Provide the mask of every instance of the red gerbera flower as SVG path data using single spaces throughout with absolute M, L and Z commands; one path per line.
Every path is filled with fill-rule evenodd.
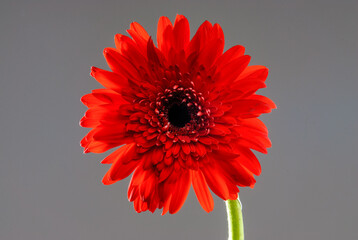
M 182 206 L 192 185 L 199 201 L 204 210 L 209 212 L 215 207 L 209 188 L 218 196 L 225 200 L 238 198 L 239 187 L 253 187 L 255 183 L 254 175 L 259 175 L 261 171 L 260 163 L 250 149 L 265 153 L 271 145 L 265 125 L 257 118 L 260 114 L 269 112 L 276 106 L 271 100 L 255 93 L 260 88 L 264 88 L 268 70 L 265 66 L 248 66 L 251 57 L 244 54 L 244 47 L 237 45 L 224 52 L 224 35 L 220 26 L 206 21 L 201 25 L 195 35 L 191 40 L 188 20 L 183 16 L 177 15 L 174 26 L 166 16 L 159 19 L 157 33 L 157 48 L 143 27 L 135 22 L 131 24 L 128 32 L 132 38 L 119 34 L 115 36 L 115 48 L 106 48 L 103 52 L 111 71 L 92 67 L 91 75 L 106 88 L 97 89 L 82 97 L 82 101 L 89 109 L 81 120 L 79 125 L 93 129 L 80 141 L 85 152 L 101 153 L 124 144 L 103 160 L 102 164 L 112 164 L 102 180 L 104 184 L 112 184 L 127 177 L 134 171 L 128 190 L 128 197 L 137 212 L 148 211 L 154 212 L 158 208 L 163 208 L 163 215 L 167 212 L 176 213 Z

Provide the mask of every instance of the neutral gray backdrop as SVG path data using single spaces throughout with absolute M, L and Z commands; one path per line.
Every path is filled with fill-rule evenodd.
M 157 20 L 163 14 L 174 20 L 176 13 L 187 15 L 193 32 L 206 19 L 221 24 L 226 38 L 226 49 L 236 44 L 243 44 L 252 58 L 252 63 L 269 66 L 268 88 L 260 92 L 277 102 L 278 110 L 262 118 L 268 126 L 273 145 L 267 156 L 260 155 L 263 171 L 254 189 L 243 189 L 240 194 L 244 207 L 246 239 L 285 240 L 317 239 L 322 240 L 358 240 L 358 195 L 357 190 L 358 104 L 358 1 L 220 1 L 83 1 L 14 1 L 2 0 L 0 11 L 0 134 L 0 240 L 81 240 L 116 239 L 124 240 L 191 239 L 227 239 L 225 204 L 215 196 L 215 210 L 209 215 L 201 209 L 192 191 L 179 214 L 160 216 L 160 212 L 137 214 L 126 198 L 128 180 L 109 186 L 102 186 L 101 179 L 108 167 L 98 163 L 106 155 L 84 154 L 78 143 L 88 130 L 80 128 L 78 123 L 86 109 L 80 102 L 81 96 L 100 86 L 89 74 L 90 65 L 107 68 L 102 53 L 103 48 L 113 46 L 114 33 L 124 33 L 131 21 L 139 21 L 155 37 Z

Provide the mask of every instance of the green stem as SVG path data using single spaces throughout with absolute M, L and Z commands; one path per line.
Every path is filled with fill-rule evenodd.
M 228 224 L 229 236 L 228 240 L 244 240 L 244 228 L 243 224 L 242 207 L 241 203 L 239 198 L 236 200 L 227 200 L 226 203 L 227 212 L 228 220 Z

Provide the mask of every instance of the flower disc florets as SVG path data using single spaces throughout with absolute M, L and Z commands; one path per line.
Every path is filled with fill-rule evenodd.
M 155 111 L 158 115 L 163 128 L 167 130 L 167 134 L 172 134 L 177 137 L 180 136 L 188 136 L 189 140 L 197 141 L 198 136 L 208 135 L 211 123 L 213 125 L 213 119 L 210 115 L 210 110 L 205 107 L 205 99 L 202 93 L 197 93 L 194 88 L 192 81 L 190 86 L 181 84 L 180 81 L 171 88 L 166 88 L 163 93 L 158 93 L 158 96 L 156 100 Z

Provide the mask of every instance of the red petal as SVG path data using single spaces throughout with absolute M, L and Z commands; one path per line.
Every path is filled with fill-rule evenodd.
M 92 152 L 95 153 L 102 153 L 114 147 L 121 145 L 121 143 L 107 142 L 103 142 L 94 140 L 93 137 L 99 130 L 98 128 L 94 128 L 96 129 L 92 129 L 81 141 L 81 146 L 85 148 L 84 151 L 84 153 Z
M 195 150 L 199 155 L 200 156 L 204 156 L 207 152 L 205 145 L 202 144 L 198 142 L 194 144 L 195 148 Z
M 201 169 L 205 177 L 205 179 L 209 186 L 212 191 L 218 196 L 224 200 L 225 200 L 229 199 L 230 195 L 230 194 L 226 181 L 222 175 L 212 166 L 210 165 L 206 165 Z
M 112 143 L 102 142 L 94 141 L 90 141 L 86 147 L 85 147 L 84 151 L 85 153 L 89 152 L 98 153 L 102 153 L 110 149 L 118 146 L 122 144 L 118 143 Z
M 227 115 L 223 116 L 221 116 L 217 118 L 215 118 L 215 122 L 218 123 L 223 124 L 227 126 L 231 126 L 235 125 L 234 126 L 238 124 L 238 122 L 237 118 Z
M 155 190 L 156 184 L 156 177 L 154 173 L 154 171 L 150 170 L 146 172 L 150 172 L 145 180 L 140 183 L 139 188 L 139 195 L 142 199 L 147 200 L 148 200 L 150 206 L 150 200 L 148 199 L 152 193 L 153 193 L 157 190 Z
M 100 124 L 99 120 L 95 119 L 90 119 L 85 116 L 83 117 L 82 118 L 79 123 L 81 127 L 89 128 L 93 128 L 99 125 Z
M 188 44 L 190 40 L 190 29 L 188 20 L 182 15 L 177 15 L 176 18 L 173 30 L 174 44 L 177 51 L 184 49 L 185 49 Z
M 140 80 L 140 76 L 135 66 L 131 63 L 116 50 L 117 49 L 111 48 L 105 48 L 104 51 L 104 55 L 109 66 L 113 72 L 119 73 L 125 77 L 125 78 L 133 80 L 138 81 Z
M 159 180 L 159 182 L 162 182 L 166 180 L 173 171 L 174 169 L 173 165 L 168 166 L 164 167 L 160 173 Z
M 229 63 L 227 64 L 215 74 L 213 78 L 214 78 L 216 82 L 215 87 L 216 88 L 219 86 L 227 87 L 227 86 L 232 84 L 244 70 L 247 66 L 249 64 L 250 60 L 251 57 L 248 55 L 244 55 L 233 60 Z
M 105 162 L 113 162 L 112 166 L 111 167 L 105 175 L 102 181 L 104 185 L 112 184 L 117 181 L 121 180 L 129 176 L 134 170 L 138 165 L 138 161 L 133 161 L 136 155 L 136 147 L 134 143 L 132 144 L 128 144 L 120 148 L 103 160 Z M 125 161 L 126 163 L 123 162 Z
M 226 178 L 230 184 L 232 184 L 242 186 L 248 186 L 253 187 L 256 181 L 253 176 L 253 174 L 244 167 L 241 164 L 241 160 L 239 156 L 238 158 L 230 160 L 227 160 L 223 158 L 219 159 L 216 159 L 217 165 L 217 171 L 221 171 L 225 174 Z
M 233 85 L 233 88 L 238 89 L 245 92 L 256 92 L 258 89 L 267 87 L 266 86 L 265 81 L 268 75 L 268 69 L 264 66 L 255 65 L 253 66 L 248 66 L 240 75 L 235 81 Z
M 169 208 L 169 213 L 174 214 L 178 212 L 184 203 L 186 199 L 190 189 L 191 183 L 191 175 L 189 171 L 190 170 L 185 170 L 184 172 L 177 181 L 175 188 L 173 190 L 172 197 Z
M 112 103 L 120 104 L 125 103 L 125 102 L 118 93 L 112 90 L 108 89 L 96 89 L 91 91 L 93 92 L 85 95 L 81 98 L 81 102 L 85 105 L 90 108 L 93 107 L 100 105 L 109 104 L 114 104 Z
M 156 147 L 153 151 L 152 153 L 151 160 L 153 164 L 156 164 L 162 161 L 164 157 L 164 153 L 162 147 Z
M 236 160 L 240 161 L 240 164 L 245 167 L 254 174 L 256 175 L 260 175 L 261 173 L 261 167 L 260 163 L 254 153 L 249 149 L 245 147 L 236 146 L 235 148 L 236 150 L 240 155 L 240 157 Z
M 214 206 L 214 202 L 211 194 L 208 187 L 205 179 L 202 172 L 200 170 L 196 171 L 197 170 L 191 170 L 192 178 L 192 182 L 194 190 L 199 202 L 203 208 L 206 212 L 210 212 L 213 210 Z
M 273 109 L 276 109 L 277 107 L 275 103 L 270 99 L 264 96 L 260 95 L 252 95 L 247 98 L 248 99 L 252 99 L 260 101 L 267 104 L 268 105 Z
M 206 44 L 206 45 L 200 53 L 197 61 L 199 64 L 203 64 L 205 67 L 210 68 L 212 65 L 221 54 L 222 54 L 224 46 L 224 43 L 222 39 L 216 39 Z
M 210 129 L 210 133 L 211 135 L 215 135 L 224 136 L 229 134 L 232 132 L 224 125 L 216 123 L 215 126 Z
M 218 142 L 216 139 L 209 136 L 204 136 L 199 138 L 199 142 L 200 142 L 206 145 L 217 144 Z
M 222 30 L 219 24 L 214 24 L 213 28 L 209 22 L 205 24 L 205 21 L 202 26 L 204 28 L 199 27 L 197 34 L 193 38 L 191 42 L 188 46 L 192 48 L 196 46 L 196 49 L 188 49 L 187 56 L 191 56 L 189 55 L 196 50 L 196 51 L 200 52 L 197 61 L 198 64 L 202 64 L 209 69 L 212 65 L 217 59 L 218 57 L 222 55 L 224 47 L 224 35 Z
M 267 113 L 271 112 L 272 107 L 268 104 L 265 102 L 260 101 L 255 99 L 241 99 L 234 102 L 232 102 L 232 109 L 229 110 L 228 114 L 234 116 L 239 116 L 243 118 L 249 118 L 256 117 L 263 113 Z
M 218 23 L 215 23 L 212 30 L 211 34 L 211 38 L 215 39 L 219 39 L 223 41 L 224 43 L 224 35 L 223 31 L 221 27 Z
M 169 199 L 164 202 L 162 214 L 160 215 L 165 215 L 169 210 L 169 208 L 172 196 L 170 196 Z
M 140 37 L 146 41 L 148 40 L 150 36 L 149 35 L 146 31 L 139 23 L 135 22 L 134 22 L 130 24 L 130 30 L 132 30 L 136 35 Z
M 141 67 L 146 67 L 147 65 L 146 59 L 143 54 L 146 54 L 141 52 L 135 42 L 130 38 L 126 36 L 120 34 L 116 34 L 115 37 L 115 43 L 117 48 L 122 55 L 129 60 L 132 64 L 138 68 Z
M 117 142 L 118 142 L 120 146 L 121 144 L 125 143 L 126 135 L 126 131 L 123 124 L 118 123 L 117 124 L 111 125 L 107 125 L 99 127 L 97 127 L 97 131 L 93 134 L 93 139 L 96 141 L 100 141 L 116 143 Z
M 112 72 L 101 69 L 94 67 L 92 67 L 91 70 L 91 75 L 101 84 L 105 87 L 113 90 L 117 92 L 119 92 L 123 87 L 127 85 L 127 81 L 122 76 Z
M 114 91 L 109 89 L 93 89 L 92 92 L 93 96 L 102 101 L 106 103 L 120 103 L 125 102 L 121 96 L 121 95 Z
M 172 149 L 173 156 L 177 156 L 179 154 L 180 148 L 180 144 L 178 143 L 174 143 L 174 145 Z
M 200 52 L 200 51 L 205 45 L 205 44 L 208 40 L 209 33 L 211 32 L 212 28 L 213 28 L 211 23 L 209 21 L 205 21 L 198 29 L 196 33 L 188 45 L 186 51 L 186 55 L 187 57 L 194 53 L 195 52 Z
M 100 123 L 118 123 L 118 122 L 121 118 L 121 117 L 114 105 L 101 105 L 99 106 L 93 107 L 87 110 L 85 114 L 85 117 L 90 120 L 96 120 Z
M 114 163 L 117 159 L 121 158 L 123 154 L 124 155 L 127 152 L 129 148 L 133 147 L 133 144 L 128 144 L 120 147 L 116 150 L 101 161 L 102 164 L 110 164 Z M 123 162 L 123 159 L 122 160 Z
M 250 118 L 246 119 L 241 119 L 240 122 L 240 126 L 243 126 L 251 128 L 264 133 L 268 133 L 267 127 L 265 125 L 260 119 L 256 118 Z
M 214 150 L 212 151 L 211 156 L 216 159 L 220 159 L 231 160 L 236 158 L 240 155 L 239 154 L 227 151 L 226 151 L 220 146 L 224 146 L 222 145 L 220 145 L 219 150 Z
M 163 16 L 159 19 L 158 23 L 157 32 L 157 38 L 158 48 L 162 51 L 164 55 L 167 55 L 169 50 L 172 45 L 173 37 L 172 30 L 173 32 L 173 27 L 171 22 L 167 17 Z
M 238 133 L 239 131 L 240 137 L 241 138 L 246 139 L 254 142 L 259 143 L 263 146 L 267 148 L 271 147 L 271 142 L 269 138 L 267 133 L 264 133 L 256 130 L 252 128 L 240 126 L 240 127 L 237 128 Z
M 265 145 L 262 143 L 254 141 L 256 140 L 249 139 L 245 139 L 241 138 L 237 140 L 236 143 L 237 144 L 241 146 L 253 149 L 262 153 L 267 154 L 267 150 Z
M 145 54 L 146 52 L 146 46 L 150 36 L 149 35 L 146 31 L 139 23 L 135 22 L 134 22 L 130 24 L 130 29 L 126 31 L 132 36 L 132 37 L 137 44 L 142 54 Z
M 150 38 L 148 42 L 147 43 L 147 55 L 148 61 L 153 63 L 159 66 L 161 65 L 161 61 L 156 51 L 156 49 L 153 42 L 151 38 Z
M 186 155 L 190 154 L 190 149 L 189 144 L 182 144 L 181 147 L 185 154 L 188 154 Z
M 236 45 L 228 50 L 222 55 L 220 56 L 215 65 L 216 65 L 216 68 L 220 70 L 223 67 L 233 60 L 239 57 L 244 55 L 245 49 L 244 47 L 240 45 Z

